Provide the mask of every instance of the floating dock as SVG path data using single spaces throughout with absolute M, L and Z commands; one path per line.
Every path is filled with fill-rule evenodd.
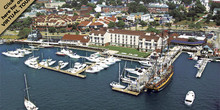
M 208 62 L 208 59 L 203 59 L 202 64 L 200 65 L 202 65 L 199 69 L 199 70 L 196 75 L 197 78 L 200 78 Z
M 92 64 L 91 65 L 86 67 L 86 68 L 83 69 L 78 71 L 79 72 L 73 73 L 63 70 L 52 67 L 41 65 L 39 63 L 39 67 L 40 66 L 43 68 L 55 71 L 63 73 L 74 76 L 82 78 L 86 78 L 86 75 L 79 74 L 81 73 L 88 69 L 89 68 L 95 65 L 95 64 L 96 63 Z
M 131 91 L 127 89 L 116 88 L 112 87 L 112 91 L 113 90 L 125 93 L 137 96 L 141 93 L 139 92 L 137 92 Z

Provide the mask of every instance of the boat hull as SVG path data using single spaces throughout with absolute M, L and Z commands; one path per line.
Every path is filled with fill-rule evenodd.
M 148 86 L 146 84 L 145 88 L 150 91 L 154 92 L 158 92 L 162 90 L 171 82 L 173 74 L 174 74 L 173 70 L 172 69 L 170 73 L 168 73 L 168 76 L 165 81 L 164 81 L 160 84 L 158 85 L 160 86 L 152 86 L 154 85 Z M 171 66 L 171 68 L 172 68 L 172 67 Z

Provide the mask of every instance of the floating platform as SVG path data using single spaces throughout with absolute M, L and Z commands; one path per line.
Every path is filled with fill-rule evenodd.
M 199 69 L 199 70 L 196 75 L 197 78 L 200 78 L 208 62 L 208 59 L 203 59 L 203 61 L 201 65 L 202 65 Z
M 63 70 L 52 67 L 41 65 L 39 63 L 39 67 L 40 66 L 43 68 L 55 71 L 63 73 L 74 76 L 82 78 L 86 78 L 86 75 L 79 74 L 81 73 L 88 69 L 89 68 L 95 65 L 95 64 L 96 63 L 92 64 L 91 65 L 86 67 L 86 68 L 83 69 L 78 71 L 79 72 L 73 73 Z
M 128 90 L 129 89 L 124 89 L 116 88 L 112 87 L 112 91 L 113 90 L 125 93 L 137 96 L 141 93 L 140 92 L 136 92 Z

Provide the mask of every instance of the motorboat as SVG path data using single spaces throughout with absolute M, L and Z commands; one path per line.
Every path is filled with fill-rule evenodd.
M 75 53 L 71 54 L 73 53 L 68 53 L 70 54 L 65 54 L 67 55 L 71 58 L 74 58 L 77 59 L 81 57 Z
M 59 60 L 58 64 L 59 65 L 54 68 L 61 69 L 65 67 L 69 64 L 68 62 L 60 61 Z
M 108 68 L 109 66 L 103 62 L 98 62 L 95 64 L 103 68 Z
M 54 64 L 55 62 L 56 64 L 56 61 L 51 59 L 44 59 L 38 64 L 45 66 L 50 66 Z
M 152 66 L 153 65 L 152 62 L 151 62 L 147 60 L 145 61 L 138 61 L 139 63 L 145 66 Z
M 32 52 L 28 50 L 23 48 L 24 49 L 19 49 L 15 50 L 26 55 L 33 53 Z
M 56 55 L 64 56 L 67 55 L 62 52 L 58 51 L 57 53 L 56 51 Z
M 145 74 L 147 70 L 143 68 L 135 68 L 137 69 L 130 68 L 126 68 L 124 69 L 130 73 L 132 73 L 138 75 L 144 75 L 144 72 Z
M 102 59 L 99 54 L 100 53 L 95 53 L 93 54 L 92 54 L 88 57 L 84 57 L 89 61 L 94 62 L 98 62 Z
M 91 73 L 96 73 L 102 70 L 103 68 L 97 65 L 95 65 L 91 67 L 84 72 Z
M 40 57 L 36 57 L 32 56 L 33 57 L 30 57 L 24 62 L 26 66 L 27 65 L 29 67 L 36 69 L 41 69 L 41 67 L 39 65 L 37 59 Z
M 73 68 L 70 68 L 65 71 L 67 71 L 73 73 L 75 73 L 83 69 L 87 66 L 86 64 L 82 64 L 78 62 L 76 62 Z
M 27 110 L 38 110 L 38 106 L 37 108 L 36 105 L 32 102 L 30 100 L 30 96 L 29 95 L 27 83 L 26 74 L 24 74 L 25 82 L 25 86 L 26 88 L 25 89 L 27 94 L 27 98 L 24 98 L 24 104 Z
M 186 101 L 184 101 L 186 105 L 191 106 L 193 104 L 195 97 L 195 93 L 193 91 L 189 91 L 186 95 L 185 100 Z
M 124 89 L 125 87 L 125 86 L 120 84 L 120 83 L 114 81 L 110 83 L 110 87 L 111 86 L 115 88 L 117 88 Z
M 20 57 L 24 57 L 24 53 L 22 53 L 18 51 L 8 51 L 6 52 L 2 52 L 3 55 L 10 57 L 15 57 L 19 58 Z

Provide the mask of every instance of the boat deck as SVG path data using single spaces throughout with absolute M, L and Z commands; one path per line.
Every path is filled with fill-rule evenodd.
M 85 68 L 76 72 L 77 73 L 72 73 L 65 70 L 63 70 L 52 67 L 41 65 L 39 63 L 39 67 L 40 66 L 43 68 L 55 71 L 63 73 L 74 76 L 82 78 L 86 78 L 86 75 L 79 74 L 81 73 L 88 69 L 89 68 L 95 65 L 95 64 L 96 63 L 92 64 L 89 66 L 88 66 Z
M 137 96 L 141 93 L 140 92 L 136 92 L 128 90 L 129 89 L 124 89 L 116 88 L 112 87 L 112 91 L 113 90 L 125 93 Z

